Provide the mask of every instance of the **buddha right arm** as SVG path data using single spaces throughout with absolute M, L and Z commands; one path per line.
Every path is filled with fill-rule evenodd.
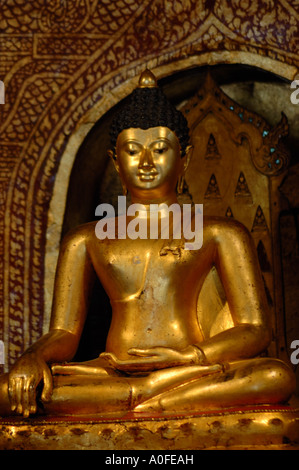
M 30 413 L 35 413 L 37 408 L 36 403 L 36 388 L 42 381 L 43 387 L 41 397 L 42 401 L 49 401 L 52 393 L 52 376 L 47 363 L 64 358 L 71 357 L 70 351 L 76 351 L 76 339 L 71 333 L 61 330 L 53 330 L 42 337 L 25 352 L 18 360 L 9 373 L 8 385 L 8 389 L 11 407 L 11 410 L 21 414 L 25 417 L 28 417 Z
M 74 355 L 77 349 L 85 320 L 89 294 L 91 285 L 94 278 L 94 271 L 88 253 L 86 245 L 86 238 L 84 231 L 76 230 L 69 234 L 64 240 L 61 247 L 57 268 L 54 290 L 53 306 L 49 333 L 41 337 L 36 343 L 29 347 L 12 368 L 9 374 L 9 381 L 8 385 L 11 404 L 12 409 L 26 416 L 36 411 L 36 387 L 43 382 L 43 388 L 41 398 L 45 401 L 49 400 L 52 392 L 52 377 L 48 364 L 70 360 Z

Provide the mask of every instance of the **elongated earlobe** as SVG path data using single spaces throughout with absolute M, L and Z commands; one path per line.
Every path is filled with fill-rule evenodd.
M 110 158 L 114 161 L 116 160 L 116 156 L 114 150 L 110 149 L 108 149 L 107 153 Z
M 112 161 L 117 172 L 118 174 L 119 172 L 119 167 L 118 163 L 117 158 L 114 151 L 111 149 L 110 148 L 107 152 L 108 155 Z
M 183 194 L 184 187 L 185 181 L 185 174 L 187 169 L 189 165 L 190 160 L 192 155 L 193 147 L 192 145 L 188 145 L 186 148 L 184 157 L 183 158 L 184 160 L 182 173 L 179 177 L 177 185 L 177 193 L 179 194 Z
M 113 150 L 109 149 L 107 153 L 108 153 L 108 155 L 112 160 L 115 168 L 120 178 L 122 187 L 123 195 L 126 196 L 128 192 L 127 188 L 122 180 L 121 176 L 120 175 L 119 167 L 118 163 L 117 158 Z
M 181 177 L 180 175 L 177 185 L 177 192 L 178 194 L 182 194 L 183 192 L 185 180 L 184 175 L 182 175 Z
M 128 191 L 124 183 L 121 181 L 123 193 L 124 197 L 125 196 L 127 195 Z
M 184 165 L 184 173 L 185 173 L 188 167 L 192 156 L 193 150 L 193 145 L 188 145 L 186 148 L 185 153 L 184 160 L 185 158 Z

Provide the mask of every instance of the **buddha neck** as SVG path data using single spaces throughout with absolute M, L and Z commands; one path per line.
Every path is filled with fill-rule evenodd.
M 169 206 L 173 204 L 178 204 L 178 200 L 176 195 L 174 192 L 174 194 L 159 198 L 154 198 L 148 199 L 137 197 L 131 196 L 131 203 L 134 204 L 142 204 L 144 207 L 146 211 L 150 212 L 152 209 L 152 205 L 156 205 L 165 204 Z

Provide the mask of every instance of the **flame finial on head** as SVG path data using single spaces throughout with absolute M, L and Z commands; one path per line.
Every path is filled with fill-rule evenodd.
M 156 88 L 157 86 L 157 82 L 156 78 L 152 72 L 150 70 L 146 69 L 146 70 L 142 72 L 139 79 L 139 83 L 138 88 Z

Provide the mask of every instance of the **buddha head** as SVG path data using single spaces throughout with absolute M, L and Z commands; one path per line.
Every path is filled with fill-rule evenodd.
M 121 179 L 124 191 L 129 190 L 131 195 L 145 191 L 155 198 L 164 196 L 168 193 L 175 191 L 177 184 L 179 193 L 181 190 L 183 177 L 188 164 L 191 147 L 189 143 L 189 131 L 187 121 L 182 113 L 173 106 L 158 86 L 155 77 L 150 71 L 147 70 L 141 74 L 138 87 L 129 96 L 126 103 L 113 120 L 110 133 L 112 146 L 110 153 Z

